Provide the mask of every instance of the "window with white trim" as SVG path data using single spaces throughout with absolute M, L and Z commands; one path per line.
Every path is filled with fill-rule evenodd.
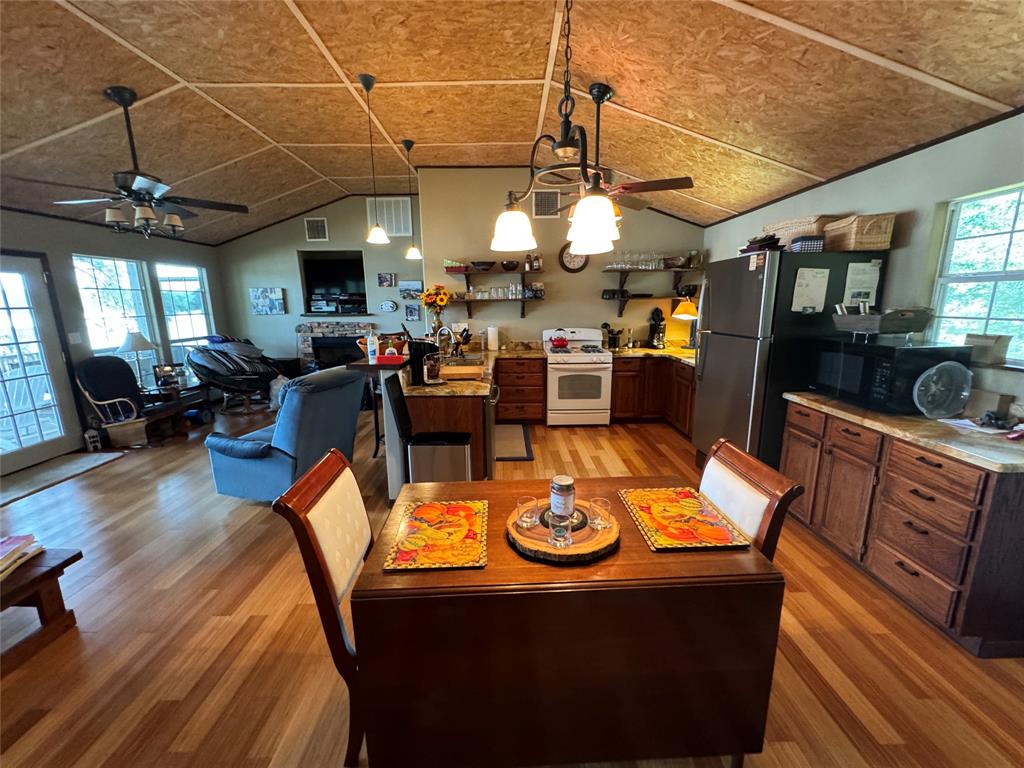
M 1024 365 L 1024 184 L 1009 189 L 953 202 L 950 206 L 942 256 L 935 288 L 934 305 L 937 310 L 931 333 L 940 342 L 961 344 L 968 333 L 1012 335 L 1007 355 L 1007 362 Z
M 206 344 L 205 337 L 213 333 L 213 328 L 206 280 L 205 269 L 193 266 L 157 263 L 155 267 L 158 286 L 173 362 L 183 362 L 190 348 Z

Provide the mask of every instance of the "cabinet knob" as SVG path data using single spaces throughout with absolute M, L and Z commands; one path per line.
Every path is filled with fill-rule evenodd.
M 917 525 L 911 520 L 904 520 L 903 525 L 911 530 L 916 533 L 923 535 L 928 535 L 930 531 Z
M 916 577 L 920 575 L 919 571 L 909 567 L 901 560 L 896 560 L 895 565 L 909 575 Z
M 930 460 L 924 456 L 919 455 L 915 457 L 915 460 L 930 467 L 938 469 L 942 468 L 943 464 L 940 462 L 935 462 Z
M 832 453 L 832 449 L 827 447 L 823 449 L 823 453 L 827 455 L 831 455 Z
M 815 441 L 811 441 L 809 444 L 811 448 L 818 448 L 819 444 Z
M 936 502 L 936 497 L 925 493 L 916 488 L 912 488 L 909 492 L 910 494 L 927 502 Z

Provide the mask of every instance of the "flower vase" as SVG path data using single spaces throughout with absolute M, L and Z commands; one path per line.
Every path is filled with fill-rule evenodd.
M 441 314 L 442 313 L 438 312 L 433 314 L 433 322 L 431 328 L 431 333 L 436 337 L 438 333 L 441 329 L 443 325 L 441 318 Z

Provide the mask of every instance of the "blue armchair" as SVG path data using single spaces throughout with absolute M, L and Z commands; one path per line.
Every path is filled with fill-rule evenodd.
M 218 493 L 259 501 L 272 501 L 287 489 L 331 448 L 337 448 L 351 461 L 358 419 L 365 386 L 364 374 L 338 367 L 291 379 L 282 389 L 280 410 L 275 424 L 236 438 L 215 432 L 204 441 L 209 451 L 216 489 Z

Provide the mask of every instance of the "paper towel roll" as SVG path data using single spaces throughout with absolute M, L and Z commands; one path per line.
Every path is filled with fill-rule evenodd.
M 497 327 L 492 325 L 487 327 L 487 349 L 494 351 L 499 349 L 499 332 Z

